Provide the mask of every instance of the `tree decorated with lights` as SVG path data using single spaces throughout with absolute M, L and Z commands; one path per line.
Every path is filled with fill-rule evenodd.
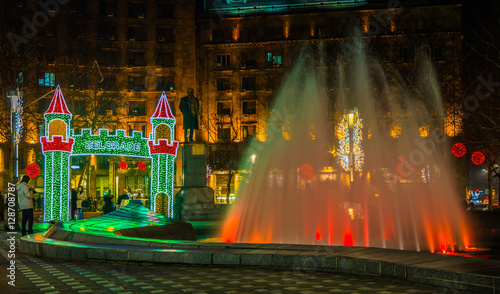
M 178 142 L 174 140 L 174 129 L 176 120 L 171 111 L 165 93 L 163 92 L 153 115 L 150 119 L 152 126 L 152 132 L 148 141 L 151 159 L 151 186 L 150 209 L 164 214 L 168 217 L 173 217 L 173 203 L 174 171 L 174 161 L 177 154 Z
M 362 138 L 362 129 L 363 127 L 362 120 L 359 116 L 359 111 L 355 107 L 352 112 L 344 115 L 336 131 L 339 139 L 339 145 L 338 150 L 340 165 L 344 171 L 361 171 L 364 161 L 364 152 L 361 146 Z
M 44 218 L 45 221 L 53 220 L 64 221 L 68 220 L 69 214 L 69 195 L 70 191 L 69 182 L 70 184 L 69 169 L 70 163 L 69 158 L 72 152 L 74 139 L 70 137 L 70 123 L 72 116 L 67 107 L 63 95 L 58 85 L 48 109 L 44 114 L 45 122 L 45 136 L 40 137 L 42 147 L 42 151 L 45 157 L 45 177 Z

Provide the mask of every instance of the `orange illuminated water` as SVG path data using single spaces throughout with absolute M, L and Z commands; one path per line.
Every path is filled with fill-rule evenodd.
M 443 103 L 431 63 L 423 55 L 418 58 L 413 76 L 403 83 L 400 75 L 392 71 L 391 75 L 375 58 L 351 47 L 350 59 L 332 57 L 323 49 L 302 53 L 280 88 L 268 117 L 266 140 L 252 142 L 243 159 L 242 168 L 251 171 L 241 182 L 234 204 L 224 223 L 220 240 L 227 242 L 314 244 L 376 247 L 437 252 L 461 250 L 470 245 L 465 213 L 455 188 L 450 165 L 449 139 L 433 132 L 443 130 Z M 365 161 L 361 171 L 356 171 L 352 180 L 331 151 L 338 148 L 338 141 L 333 130 L 346 109 L 358 108 L 363 124 L 362 147 L 365 154 Z M 304 163 L 313 167 L 315 176 L 309 181 L 301 180 L 297 171 Z M 431 130 L 427 138 L 421 138 L 418 130 L 423 126 Z M 244 158 L 255 157 L 255 164 Z M 392 132 L 396 126 L 400 132 Z

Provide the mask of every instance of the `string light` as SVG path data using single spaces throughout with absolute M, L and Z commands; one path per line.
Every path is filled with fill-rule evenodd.
M 44 114 L 45 122 L 45 136 L 40 137 L 42 147 L 42 151 L 45 157 L 44 196 L 44 220 L 66 221 L 69 217 L 69 184 L 70 180 L 69 175 L 70 172 L 69 157 L 72 151 L 74 140 L 68 136 L 69 125 L 71 118 L 71 114 L 67 109 L 65 101 L 59 86 L 57 87 L 48 109 Z
M 138 131 L 133 131 L 132 136 L 125 136 L 126 131 L 118 129 L 115 131 L 115 135 L 109 135 L 108 130 L 106 129 L 98 129 L 98 135 L 91 135 L 91 129 L 82 129 L 81 135 L 71 135 L 75 140 L 73 151 L 73 155 L 89 155 L 93 154 L 115 156 L 125 155 L 137 157 L 149 158 L 149 150 L 147 142 L 147 139 L 142 137 L 142 132 Z
M 15 144 L 19 144 L 22 137 L 23 129 L 23 108 L 22 101 L 23 93 L 18 91 L 18 93 L 15 104 L 16 106 L 14 110 L 14 127 L 15 125 L 14 134 L 14 138 Z
M 177 154 L 178 142 L 174 140 L 175 118 L 172 114 L 165 93 L 163 92 L 153 115 L 150 119 L 153 131 L 148 142 L 151 159 L 151 188 L 150 209 L 157 211 L 158 208 L 163 211 L 167 210 L 166 217 L 173 217 L 173 198 L 174 176 L 174 161 Z M 166 133 L 165 130 L 170 130 L 170 133 Z M 165 197 L 167 202 L 165 205 Z M 158 203 L 160 200 L 162 204 Z
M 163 211 L 168 217 L 173 218 L 174 161 L 177 154 L 178 142 L 173 140 L 174 136 L 175 118 L 172 114 L 165 93 L 161 97 L 151 121 L 153 132 L 148 140 L 142 136 L 142 132 L 133 131 L 132 136 L 125 136 L 125 130 L 116 130 L 114 135 L 109 135 L 108 129 L 98 129 L 98 135 L 92 135 L 90 129 L 83 129 L 80 135 L 74 135 L 73 130 L 69 129 L 70 122 L 72 115 L 68 110 L 59 86 L 58 85 L 48 110 L 44 115 L 46 134 L 40 140 L 45 158 L 45 186 L 44 221 L 50 220 L 63 221 L 68 220 L 69 214 L 69 176 L 70 170 L 69 155 L 125 155 L 137 157 L 151 158 L 151 186 L 150 207 L 156 211 Z M 139 170 L 146 170 L 146 162 L 140 161 L 137 166 Z M 120 163 L 120 169 L 128 169 L 128 164 L 124 161 Z M 30 166 L 30 172 L 36 172 L 36 166 Z M 156 202 L 162 198 L 167 198 L 167 201 Z

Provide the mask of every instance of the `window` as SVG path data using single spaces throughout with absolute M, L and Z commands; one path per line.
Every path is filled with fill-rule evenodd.
M 230 128 L 226 127 L 219 127 L 217 136 L 218 138 L 218 140 L 226 140 L 230 139 Z
M 217 43 L 231 42 L 233 37 L 233 33 L 232 30 L 213 30 L 213 41 Z
M 438 48 L 434 48 L 432 51 L 433 60 L 442 60 L 444 59 L 443 50 L 444 49 Z
M 128 4 L 128 17 L 140 18 L 144 18 L 145 16 L 145 3 L 141 1 L 130 1 Z
M 217 105 L 217 114 L 220 115 L 230 115 L 231 113 L 231 106 L 230 102 L 229 102 L 223 101 L 225 102 L 218 102 Z
M 254 125 L 244 125 L 242 128 L 242 135 L 243 139 L 246 139 L 255 135 L 256 131 L 256 126 Z
M 103 66 L 116 66 L 118 62 L 118 52 L 115 50 L 100 50 L 98 57 L 99 64 L 101 64 Z
M 157 40 L 160 42 L 174 42 L 174 29 L 172 28 L 158 27 L 156 31 L 157 35 Z
M 86 0 L 82 0 L 80 1 L 70 1 L 68 5 L 69 5 L 70 11 L 72 13 L 85 14 L 86 12 Z M 102 0 L 101 2 L 103 2 Z M 109 1 L 108 3 L 110 3 Z
M 291 30 L 291 38 L 294 39 L 302 39 L 306 38 L 306 39 L 311 37 L 311 28 L 309 27 L 292 27 Z
M 317 36 L 321 38 L 326 38 L 334 36 L 334 31 L 333 26 L 329 25 L 324 25 L 326 26 L 318 26 L 317 29 Z
M 45 98 L 38 101 L 38 112 L 41 113 L 45 113 L 48 109 L 51 102 L 52 98 Z
M 242 42 L 255 42 L 258 38 L 258 29 L 256 28 L 249 28 L 247 29 L 241 29 L 239 32 L 239 40 Z
M 86 114 L 86 110 L 87 100 L 83 99 L 73 100 L 74 107 L 73 110 L 73 114 L 78 115 L 84 115 Z M 78 97 L 81 98 L 85 98 L 83 97 Z
M 228 78 L 217 78 L 217 89 L 218 91 L 222 91 L 231 90 L 231 86 L 230 79 Z
M 400 61 L 409 61 L 412 57 L 412 52 L 410 48 L 400 48 Z
M 254 76 L 252 77 L 242 77 L 242 84 L 241 89 L 244 90 L 251 91 L 256 90 L 256 77 Z
M 146 101 L 129 101 L 129 115 L 134 116 L 145 116 L 146 114 Z
M 39 85 L 44 86 L 55 86 L 55 73 L 44 73 L 43 77 L 39 79 Z
M 107 0 L 109 1 L 100 1 L 99 6 L 99 13 L 101 16 L 105 16 L 112 17 L 116 16 L 117 7 L 115 1 L 111 1 Z M 70 3 L 81 2 L 79 1 L 71 1 Z
M 273 52 L 268 52 L 266 55 L 266 60 L 268 64 L 271 64 L 275 66 L 280 66 L 282 63 L 282 58 L 281 54 L 271 53 Z
M 275 28 L 267 28 L 265 32 L 266 38 L 266 39 L 271 40 L 276 40 L 283 39 L 283 28 L 279 27 Z
M 229 54 L 223 54 L 221 55 L 217 55 L 216 62 L 217 67 L 229 67 L 231 64 L 230 59 L 231 55 Z
M 110 101 L 108 98 L 107 101 L 102 102 L 99 104 L 98 105 L 96 111 L 97 115 L 101 115 L 104 116 L 109 114 L 116 115 L 116 102 L 114 101 Z
M 278 76 L 272 75 L 268 75 L 267 78 L 267 89 L 265 90 L 273 90 L 277 89 L 280 85 L 281 84 L 280 77 Z
M 167 91 L 174 90 L 174 77 L 158 77 L 158 91 Z
M 129 52 L 128 55 L 128 65 L 131 66 L 144 66 L 146 65 L 145 58 L 145 52 Z
M 243 110 L 243 114 L 255 114 L 256 112 L 256 101 L 243 101 L 242 106 Z
M 118 87 L 117 81 L 115 76 L 111 76 L 107 75 L 109 76 L 104 76 L 103 80 L 99 84 L 99 88 L 108 91 L 116 91 Z
M 18 75 L 18 77 L 16 79 L 16 84 L 23 84 L 24 82 L 24 76 L 23 72 L 19 72 Z
M 157 6 L 157 18 L 161 19 L 170 18 L 174 18 L 174 8 L 173 4 L 159 3 Z
M 128 39 L 132 41 L 134 40 L 137 41 L 145 41 L 146 39 L 145 28 L 142 26 L 129 26 L 128 29 Z
M 129 77 L 129 85 L 128 87 L 129 91 L 145 91 L 144 80 L 144 76 L 133 76 Z
M 158 56 L 157 65 L 160 66 L 171 67 L 175 66 L 174 61 L 174 53 L 170 52 L 158 52 Z
M 98 38 L 101 40 L 116 40 L 116 26 L 111 24 L 105 23 L 100 23 L 99 26 L 98 34 Z
M 252 67 L 256 66 L 256 56 L 255 52 L 250 52 L 248 53 L 242 53 L 241 64 L 242 68 L 248 67 Z

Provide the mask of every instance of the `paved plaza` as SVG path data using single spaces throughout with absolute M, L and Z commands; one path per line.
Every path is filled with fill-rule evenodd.
M 170 293 L 382 293 L 474 293 L 469 291 L 452 290 L 393 278 L 334 273 L 315 272 L 304 270 L 283 270 L 198 266 L 161 265 L 148 263 L 137 264 L 129 263 L 65 261 L 31 256 L 16 252 L 16 287 L 8 286 L 5 274 L 0 277 L 2 293 Z M 3 270 L 7 267 L 8 236 L 6 232 L 1 232 L 0 250 Z

